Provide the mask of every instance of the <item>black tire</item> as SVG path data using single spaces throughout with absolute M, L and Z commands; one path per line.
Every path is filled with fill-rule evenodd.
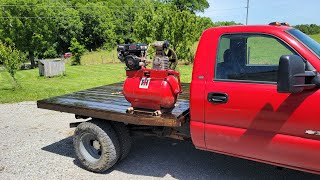
M 111 124 L 117 135 L 118 139 L 120 143 L 120 150 L 121 154 L 119 159 L 120 161 L 126 158 L 128 155 L 130 151 L 132 145 L 132 141 L 129 130 L 128 129 L 123 123 L 117 122 L 111 122 Z
M 113 166 L 118 160 L 120 156 L 120 148 L 118 139 L 115 132 L 111 126 L 108 122 L 104 122 L 103 125 L 99 123 L 93 122 L 84 122 L 79 124 L 76 129 L 74 134 L 73 141 L 76 155 L 81 164 L 87 169 L 94 172 L 101 172 L 105 171 Z

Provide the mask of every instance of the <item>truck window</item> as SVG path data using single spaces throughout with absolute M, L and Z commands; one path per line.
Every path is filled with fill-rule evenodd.
M 286 55 L 295 54 L 293 50 L 281 41 L 271 36 L 266 35 L 262 34 L 231 34 L 227 35 L 223 35 L 220 40 L 219 45 L 217 56 L 215 72 L 215 80 L 236 80 L 252 82 L 253 81 L 264 82 L 268 82 L 273 83 L 277 81 L 277 75 L 279 59 L 282 55 Z
M 228 49 L 230 48 L 230 39 L 228 38 L 222 37 L 219 43 L 219 47 L 220 51 L 219 49 L 217 57 L 217 62 L 220 63 L 224 61 L 223 56 L 224 52 Z
M 273 65 L 278 66 L 279 60 L 279 58 L 283 55 L 287 55 L 292 54 L 291 51 L 275 38 L 266 36 L 249 36 L 247 40 L 247 64 L 250 65 Z

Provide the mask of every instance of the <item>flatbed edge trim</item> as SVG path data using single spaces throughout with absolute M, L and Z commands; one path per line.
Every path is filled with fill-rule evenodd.
M 135 115 L 123 113 L 114 112 L 110 111 L 94 109 L 86 107 L 82 107 L 62 104 L 59 104 L 51 103 L 47 101 L 43 100 L 39 100 L 38 102 L 37 100 L 37 107 L 43 109 L 53 110 L 62 112 L 71 113 L 77 115 L 87 116 L 89 117 L 120 122 L 131 124 L 140 125 L 153 126 L 176 127 L 181 127 L 184 120 L 184 118 L 178 118 L 174 117 L 166 118 L 162 117 L 158 117 Z

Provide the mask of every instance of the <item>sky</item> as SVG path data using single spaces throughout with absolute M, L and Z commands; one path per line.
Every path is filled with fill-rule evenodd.
M 291 25 L 304 24 L 320 24 L 320 0 L 249 0 L 248 25 L 259 24 L 267 24 L 274 21 L 283 22 L 287 22 Z M 203 13 L 199 13 L 199 15 L 209 17 L 215 22 L 220 21 L 233 21 L 244 24 L 246 23 L 246 12 L 247 0 L 207 0 L 211 6 Z

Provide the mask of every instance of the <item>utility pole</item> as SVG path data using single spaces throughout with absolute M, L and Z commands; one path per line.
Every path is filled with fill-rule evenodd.
M 246 25 L 248 25 L 248 21 L 249 7 L 249 0 L 247 0 L 247 5 L 246 10 L 247 8 L 246 19 Z

